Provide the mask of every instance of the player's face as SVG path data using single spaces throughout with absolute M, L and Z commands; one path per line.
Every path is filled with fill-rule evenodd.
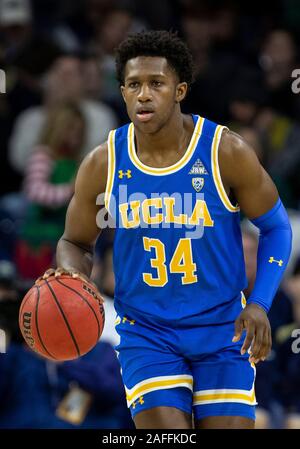
M 187 87 L 187 83 L 179 83 L 178 77 L 174 70 L 169 66 L 167 60 L 162 57 L 146 57 L 142 56 L 131 59 L 126 63 L 125 72 L 125 79 L 124 86 L 121 87 L 122 94 L 125 101 L 129 117 L 137 128 L 146 133 L 156 133 L 169 120 L 178 104 L 186 96 Z

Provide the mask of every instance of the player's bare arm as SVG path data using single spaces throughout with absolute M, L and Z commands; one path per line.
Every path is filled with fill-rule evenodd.
M 261 165 L 253 148 L 250 147 L 241 136 L 231 131 L 224 131 L 220 145 L 219 156 L 219 160 L 223 183 L 228 194 L 231 189 L 241 209 L 249 219 L 253 219 L 267 212 L 276 202 L 278 198 L 278 193 L 276 187 L 268 174 Z
M 96 223 L 96 218 L 99 208 L 96 203 L 98 195 L 105 192 L 107 176 L 107 144 L 104 143 L 88 154 L 81 164 L 78 171 L 75 184 L 75 191 L 68 208 L 66 216 L 64 235 L 60 238 L 57 247 L 56 258 L 58 268 L 47 270 L 43 277 L 47 277 L 53 274 L 71 273 L 88 278 L 92 269 L 92 260 L 94 244 L 101 230 Z
M 271 178 L 260 164 L 254 151 L 238 134 L 226 130 L 223 134 L 220 146 L 219 157 L 220 169 L 224 186 L 227 194 L 233 193 L 241 209 L 249 219 L 254 219 L 261 216 L 270 210 L 275 204 L 278 199 L 278 192 Z M 233 341 L 240 340 L 244 328 L 247 332 L 241 352 L 244 353 L 251 347 L 251 352 L 250 361 L 256 363 L 266 358 L 271 348 L 271 333 L 269 321 L 266 313 L 259 305 L 251 303 L 247 305 L 235 322 L 235 335 Z
M 76 178 L 74 195 L 69 205 L 66 216 L 65 229 L 64 233 L 59 242 L 57 248 L 57 266 L 62 267 L 67 270 L 77 270 L 89 277 L 92 266 L 92 255 L 95 242 L 100 232 L 96 222 L 96 217 L 99 207 L 96 203 L 98 195 L 105 191 L 107 175 L 107 144 L 104 144 L 94 150 L 85 158 L 80 167 Z

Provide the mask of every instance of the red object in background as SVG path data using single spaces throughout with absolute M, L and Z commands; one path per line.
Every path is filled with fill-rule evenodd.
M 19 274 L 21 278 L 26 279 L 35 279 L 42 275 L 53 263 L 54 254 L 54 250 L 52 246 L 48 244 L 44 244 L 39 247 L 38 250 L 33 249 L 26 241 L 19 240 L 16 245 L 14 261 L 16 265 Z
M 75 359 L 89 352 L 98 342 L 103 330 L 105 319 L 104 309 L 98 298 L 99 294 L 91 284 L 67 275 L 62 275 L 57 278 L 53 276 L 38 282 L 28 291 L 21 304 L 19 316 L 19 326 L 25 341 L 34 351 L 47 358 L 58 361 L 63 361 Z

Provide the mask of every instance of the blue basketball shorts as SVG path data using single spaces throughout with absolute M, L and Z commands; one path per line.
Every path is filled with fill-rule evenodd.
M 126 392 L 127 403 L 133 417 L 140 412 L 154 407 L 165 406 L 175 407 L 189 414 L 193 414 L 196 421 L 209 416 L 241 416 L 255 420 L 255 408 L 256 402 L 254 386 L 255 376 L 255 365 L 249 362 L 249 354 L 241 355 L 240 351 L 245 337 L 245 332 L 239 343 L 233 343 L 235 315 L 232 322 L 209 326 L 177 328 L 141 320 L 134 320 L 127 316 L 117 316 L 116 325 L 116 330 L 120 338 L 119 344 L 115 347 L 121 366 L 121 371 Z

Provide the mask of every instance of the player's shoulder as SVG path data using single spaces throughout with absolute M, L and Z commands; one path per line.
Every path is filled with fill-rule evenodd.
M 108 153 L 108 142 L 106 141 L 99 145 L 93 149 L 87 154 L 82 162 L 82 164 L 86 169 L 88 171 L 98 171 L 99 168 L 103 169 L 107 171 Z
M 242 157 L 247 152 L 251 151 L 250 147 L 244 139 L 240 135 L 233 131 L 225 127 L 222 132 L 219 149 L 219 153 L 224 155 L 224 157 L 234 157 L 232 156 Z
M 259 163 L 254 149 L 245 141 L 243 137 L 228 128 L 223 128 L 219 146 L 219 156 L 218 156 L 221 175 L 223 180 L 232 186 L 242 177 L 248 175 L 259 167 Z
M 218 152 L 220 157 L 227 159 L 238 157 L 243 157 L 247 153 L 253 151 L 253 150 L 247 143 L 242 136 L 225 126 L 220 125 L 212 120 L 203 117 L 203 127 L 200 133 L 211 138 L 216 138 L 216 130 L 219 128 L 223 128 L 221 133 L 221 137 L 219 143 L 219 147 Z M 201 115 L 197 117 L 201 119 Z
M 235 132 L 227 128 L 223 128 L 219 146 L 219 163 L 222 165 L 228 165 L 232 170 L 234 167 L 238 168 L 239 164 L 246 163 L 254 157 L 256 158 L 255 152 L 253 148 L 246 142 L 244 138 Z
M 108 142 L 106 141 L 96 147 L 87 154 L 83 160 L 80 166 L 78 174 L 78 178 L 84 181 L 84 183 L 89 185 L 89 190 L 97 190 L 98 193 L 104 192 L 106 187 L 108 166 Z
M 116 152 L 116 135 L 117 135 L 119 145 L 123 140 L 127 142 L 128 130 L 130 123 L 124 125 L 111 131 L 109 135 L 108 140 L 102 143 L 89 152 L 85 158 L 82 163 L 84 170 L 90 172 L 92 176 L 94 172 L 101 173 L 106 180 L 108 170 L 109 148 L 109 139 L 110 141 L 110 146 L 114 141 L 113 147 Z

